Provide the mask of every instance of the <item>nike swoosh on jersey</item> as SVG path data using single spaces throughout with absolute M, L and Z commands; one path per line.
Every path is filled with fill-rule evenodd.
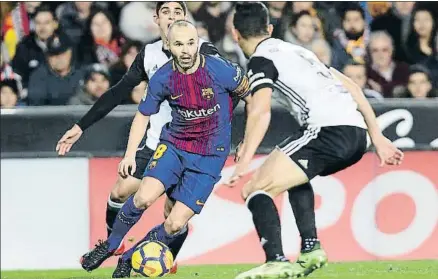
M 179 94 L 181 95 L 175 96 L 170 95 L 170 98 L 173 100 L 175 100 L 181 97 L 183 94 Z

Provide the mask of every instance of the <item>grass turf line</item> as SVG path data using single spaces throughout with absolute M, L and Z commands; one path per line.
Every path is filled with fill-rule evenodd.
M 368 262 L 336 263 L 331 263 L 326 267 L 311 274 L 307 279 L 402 279 L 436 279 L 438 272 L 438 260 L 430 260 L 426 261 L 402 261 Z M 111 278 L 112 268 L 94 270 L 91 274 L 81 270 L 65 270 L 43 271 L 1 271 L 1 279 L 102 279 Z M 164 278 L 172 279 L 232 279 L 241 272 L 245 271 L 255 265 L 204 265 L 202 266 L 183 266 L 178 268 L 178 274 L 174 275 L 169 275 Z M 138 279 L 143 277 L 134 277 Z

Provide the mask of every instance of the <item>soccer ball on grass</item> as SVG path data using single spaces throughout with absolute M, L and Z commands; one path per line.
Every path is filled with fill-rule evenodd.
M 137 246 L 132 256 L 131 262 L 133 270 L 138 273 L 146 277 L 160 277 L 165 275 L 169 273 L 174 261 L 172 253 L 166 245 L 160 242 L 156 241 L 146 241 Z

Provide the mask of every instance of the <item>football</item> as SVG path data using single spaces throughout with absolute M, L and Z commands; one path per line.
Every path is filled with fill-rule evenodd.
M 160 242 L 156 241 L 147 241 L 138 245 L 132 256 L 131 262 L 133 270 L 138 273 L 146 277 L 161 277 L 169 273 L 174 261 L 172 253 L 166 245 Z

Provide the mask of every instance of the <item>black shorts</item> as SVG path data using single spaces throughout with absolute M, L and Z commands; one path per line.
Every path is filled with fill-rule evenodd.
M 306 174 L 309 180 L 318 175 L 325 176 L 333 174 L 357 163 L 365 153 L 367 146 L 366 130 L 355 126 L 329 126 L 327 127 L 303 127 L 299 132 L 288 138 L 281 143 L 277 147 L 292 159 Z
M 139 148 L 136 153 L 136 159 L 135 157 L 136 165 L 136 170 L 133 176 L 134 177 L 138 179 L 143 179 L 143 175 L 147 165 L 148 165 L 150 159 L 153 155 L 155 151 L 151 149 L 145 145 L 142 146 L 144 147 Z

